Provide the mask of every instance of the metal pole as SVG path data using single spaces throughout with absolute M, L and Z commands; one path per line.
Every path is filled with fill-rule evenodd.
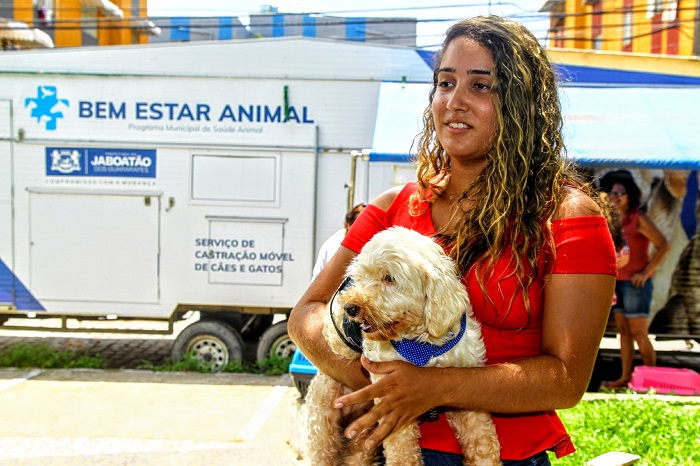
M 348 195 L 346 212 L 350 212 L 354 206 L 355 188 L 355 184 L 357 165 L 357 159 L 362 156 L 361 152 L 354 149 L 351 153 L 351 169 L 350 178 L 349 182 L 347 186 L 348 190 Z

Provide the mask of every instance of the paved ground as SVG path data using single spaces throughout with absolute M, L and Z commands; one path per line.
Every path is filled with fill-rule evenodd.
M 169 360 L 172 343 L 177 335 L 190 321 L 177 324 L 173 335 L 142 335 L 115 333 L 74 333 L 0 329 L 0 351 L 15 343 L 41 343 L 60 349 L 71 349 L 91 355 L 100 354 L 107 359 L 107 368 L 120 370 L 38 370 L 0 369 L 0 409 L 3 413 L 3 421 L 0 425 L 0 465 L 16 466 L 145 465 L 172 466 L 305 465 L 301 453 L 306 437 L 305 408 L 289 375 L 274 377 L 249 374 L 220 374 L 168 373 L 137 370 L 146 362 L 157 365 Z M 255 357 L 255 343 L 246 343 L 244 357 L 251 362 Z
M 301 403 L 288 375 L 274 377 L 249 374 L 157 373 L 139 370 L 34 370 L 0 369 L 0 411 L 4 414 L 0 427 L 0 464 L 12 466 L 141 465 L 185 466 L 272 465 L 304 465 L 291 441 L 296 424 L 304 425 L 296 411 Z

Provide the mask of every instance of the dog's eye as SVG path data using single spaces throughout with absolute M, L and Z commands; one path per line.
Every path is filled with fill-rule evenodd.
M 395 283 L 395 280 L 393 276 L 387 274 L 387 275 L 384 276 L 383 281 L 387 283 Z

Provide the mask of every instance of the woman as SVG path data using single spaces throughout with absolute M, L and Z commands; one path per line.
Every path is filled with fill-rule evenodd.
M 308 358 L 322 370 L 358 390 L 335 401 L 338 408 L 376 399 L 382 401 L 346 429 L 349 438 L 368 428 L 367 446 L 380 443 L 387 435 L 435 407 L 472 409 L 493 413 L 505 465 L 549 464 L 547 449 L 561 456 L 575 451 L 572 442 L 553 410 L 574 406 L 585 392 L 610 307 L 616 270 L 615 253 L 607 224 L 595 201 L 566 164 L 561 131 L 562 121 L 554 73 L 543 48 L 525 27 L 494 16 L 467 19 L 450 27 L 436 60 L 433 83 L 417 156 L 417 182 L 387 191 L 369 204 L 350 230 L 341 247 L 294 308 L 289 319 L 289 333 Z M 461 268 L 476 318 L 480 321 L 487 352 L 486 368 L 422 368 L 400 361 L 383 363 L 338 361 L 320 336 L 323 312 L 342 279 L 347 265 L 374 233 L 392 225 L 403 225 L 430 236 L 439 236 Z M 421 423 L 421 443 L 425 464 L 461 464 L 460 448 L 443 414 L 436 421 Z M 367 371 L 386 375 L 381 381 L 369 386 Z
M 620 354 L 622 369 L 620 379 L 603 384 L 603 389 L 618 389 L 627 387 L 631 377 L 636 342 L 644 366 L 656 366 L 656 354 L 648 335 L 650 309 L 653 291 L 652 276 L 670 250 L 670 246 L 663 234 L 640 208 L 641 191 L 628 171 L 621 170 L 606 174 L 601 181 L 602 189 L 608 193 L 611 205 L 616 209 L 621 219 L 622 231 L 629 249 L 629 259 L 627 264 L 619 268 L 616 289 L 617 301 L 613 309 L 615 323 L 620 337 Z M 650 243 L 655 247 L 651 258 L 648 251 Z

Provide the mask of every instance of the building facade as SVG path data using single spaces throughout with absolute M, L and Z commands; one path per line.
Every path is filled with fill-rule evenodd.
M 124 45 L 129 44 L 148 44 L 148 36 L 161 34 L 159 30 L 147 17 L 147 0 L 0 0 L 0 17 L 24 23 L 45 33 L 52 39 L 55 47 Z
M 540 11 L 550 13 L 549 43 L 551 47 L 687 56 L 700 55 L 700 46 L 698 42 L 698 9 L 700 5 L 697 0 L 547 0 Z
M 417 18 L 391 18 L 337 17 L 313 14 L 283 14 L 272 8 L 246 17 L 247 25 L 239 17 L 225 16 L 199 17 L 147 17 L 147 0 L 0 0 L 0 18 L 12 22 L 12 27 L 0 25 L 0 37 L 5 48 L 47 47 L 46 41 L 19 41 L 18 24 L 28 29 L 22 33 L 27 36 L 30 30 L 43 36 L 47 34 L 55 47 L 124 45 L 154 43 L 302 36 L 415 47 Z

